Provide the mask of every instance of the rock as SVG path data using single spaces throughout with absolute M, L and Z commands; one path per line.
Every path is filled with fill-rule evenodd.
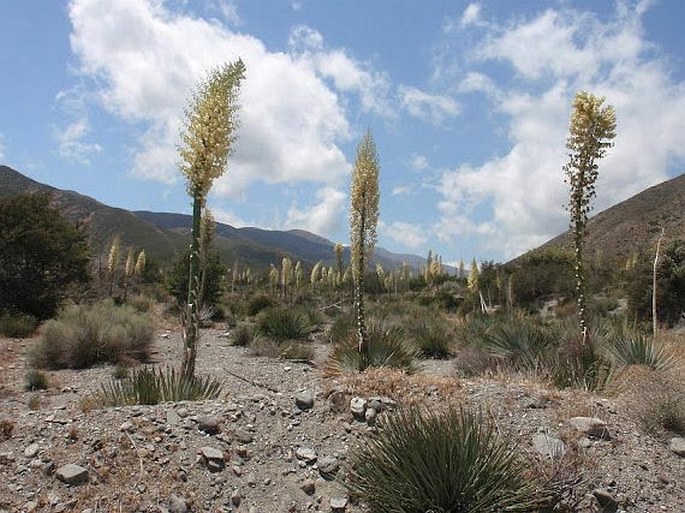
M 120 425 L 119 430 L 123 432 L 132 432 L 134 429 L 134 425 L 129 421 L 125 421 Z
M 350 402 L 350 409 L 352 414 L 354 418 L 361 421 L 365 421 L 365 415 L 367 402 L 364 398 L 358 397 L 353 397 Z
M 223 452 L 215 448 L 209 446 L 205 446 L 200 449 L 200 453 L 201 453 L 208 468 L 212 472 L 217 472 L 223 470 L 224 466 L 224 457 Z
M 370 397 L 366 408 L 370 408 L 375 409 L 376 413 L 380 413 L 385 410 L 385 405 L 383 404 L 382 399 L 381 397 Z
M 675 437 L 670 440 L 669 447 L 672 452 L 681 457 L 685 457 L 685 437 Z
M 38 454 L 40 449 L 38 444 L 37 443 L 33 443 L 31 444 L 25 448 L 24 452 L 24 456 L 27 458 L 32 459 Z
M 232 493 L 230 497 L 231 503 L 237 508 L 240 504 L 242 500 L 242 497 L 241 492 L 239 488 L 236 488 Z
M 314 397 L 312 393 L 308 391 L 301 391 L 296 395 L 295 399 L 295 403 L 298 408 L 303 411 L 309 410 L 313 407 L 314 403 Z
M 331 457 L 325 457 L 318 460 L 317 464 L 319 471 L 321 475 L 324 479 L 330 480 L 334 479 L 335 475 L 338 471 L 340 467 L 339 463 L 337 458 Z
M 166 413 L 166 420 L 167 424 L 174 425 L 179 423 L 181 418 L 179 414 L 175 411 L 173 409 L 169 409 Z
M 297 459 L 301 460 L 308 464 L 312 464 L 317 461 L 317 454 L 313 449 L 309 448 L 303 448 L 301 447 L 296 450 L 296 455 Z
M 344 411 L 346 406 L 346 394 L 341 390 L 334 390 L 328 397 L 329 406 L 330 410 L 334 412 L 339 413 Z
M 538 433 L 533 438 L 533 445 L 536 451 L 543 456 L 553 459 L 562 457 L 566 451 L 566 447 L 563 441 L 544 433 Z
M 593 438 L 606 439 L 610 438 L 606 423 L 601 419 L 594 417 L 574 417 L 569 420 L 569 422 L 573 428 L 589 437 Z
M 601 508 L 601 513 L 616 513 L 618 510 L 618 504 L 615 498 L 605 489 L 596 489 L 592 491 L 592 495 L 596 498 Z
M 364 419 L 368 425 L 374 425 L 376 420 L 377 414 L 377 410 L 376 410 L 372 408 L 367 408 L 364 415 Z
M 237 428 L 234 433 L 234 436 L 237 441 L 243 444 L 247 444 L 253 442 L 253 437 L 251 433 L 246 430 L 242 428 Z
M 199 430 L 208 434 L 213 435 L 218 434 L 221 429 L 221 420 L 215 417 L 203 416 L 197 417 L 197 425 Z
M 330 500 L 331 511 L 334 513 L 344 513 L 347 505 L 347 497 L 332 497 Z
M 186 499 L 172 494 L 169 501 L 169 513 L 188 513 L 190 510 L 189 505 Z
M 311 479 L 306 479 L 303 483 L 301 487 L 302 490 L 308 495 L 312 495 L 315 493 L 316 487 L 315 481 Z
M 61 467 L 56 471 L 56 475 L 59 480 L 67 484 L 74 485 L 78 485 L 87 482 L 89 475 L 88 470 L 78 465 L 72 464 L 68 464 Z

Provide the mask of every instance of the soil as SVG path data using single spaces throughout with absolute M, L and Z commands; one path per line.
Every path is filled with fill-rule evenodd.
M 682 513 L 685 509 L 685 459 L 668 449 L 673 433 L 646 430 L 627 394 L 603 397 L 576 390 L 555 390 L 538 381 L 509 375 L 472 379 L 456 378 L 453 361 L 427 361 L 415 376 L 383 370 L 352 376 L 329 377 L 323 371 L 328 345 L 314 341 L 318 356 L 312 364 L 251 355 L 249 349 L 231 346 L 221 329 L 206 329 L 202 336 L 196 372 L 222 378 L 224 386 L 220 400 L 95 409 L 91 395 L 112 378 L 113 366 L 47 372 L 50 387 L 45 391 L 26 392 L 27 352 L 38 338 L 20 340 L 0 339 L 0 512 L 97 512 L 172 511 L 271 513 L 315 511 L 339 511 L 362 513 L 364 505 L 347 496 L 342 484 L 348 453 L 375 428 L 364 420 L 355 420 L 350 410 L 350 398 L 381 396 L 390 407 L 416 403 L 430 409 L 461 402 L 484 409 L 503 436 L 508 436 L 529 462 L 576 484 L 565 500 L 573 512 L 602 512 L 599 500 L 605 501 L 605 511 Z M 156 335 L 152 363 L 161 367 L 177 365 L 181 354 L 181 330 L 170 326 Z M 610 439 L 592 438 L 576 431 L 568 421 L 576 416 L 597 417 L 606 422 Z M 567 449 L 563 459 L 542 455 L 533 448 L 532 438 L 541 432 L 564 441 Z M 56 477 L 67 463 L 86 468 L 88 475 L 81 484 L 66 484 Z M 302 410 L 296 403 L 296 396 L 304 390 L 314 396 L 313 408 Z M 222 461 L 207 459 L 201 453 L 207 447 L 221 451 Z

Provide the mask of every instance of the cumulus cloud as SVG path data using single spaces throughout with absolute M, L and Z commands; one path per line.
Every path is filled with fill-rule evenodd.
M 382 224 L 382 230 L 383 236 L 411 250 L 415 250 L 420 249 L 426 245 L 427 241 L 426 232 L 421 226 L 405 222 L 395 222 L 387 224 Z
M 219 208 L 213 207 L 212 206 L 211 211 L 214 216 L 216 222 L 230 225 L 236 228 L 238 228 L 250 226 L 254 226 L 254 223 L 251 223 L 245 220 L 231 211 Z
M 101 152 L 102 148 L 100 144 L 86 142 L 85 139 L 89 132 L 89 126 L 86 119 L 80 119 L 63 128 L 55 130 L 55 137 L 58 143 L 58 151 L 60 156 L 71 161 L 86 165 L 90 164 L 90 156 Z
M 424 155 L 418 154 L 412 154 L 409 163 L 411 168 L 417 171 L 422 171 L 426 169 L 429 165 L 428 159 Z
M 505 26 L 488 25 L 487 34 L 471 54 L 471 68 L 461 74 L 461 91 L 484 92 L 493 107 L 493 114 L 503 121 L 510 144 L 509 151 L 476 166 L 458 166 L 442 173 L 439 184 L 441 220 L 435 228 L 447 238 L 468 233 L 479 234 L 482 247 L 497 247 L 505 257 L 511 257 L 550 238 L 566 228 L 568 221 L 562 208 L 567 196 L 561 169 L 567 158 L 565 148 L 572 97 L 577 90 L 585 89 L 607 97 L 607 102 L 616 107 L 618 124 L 615 146 L 600 164 L 600 176 L 597 186 L 596 211 L 605 208 L 667 178 L 673 165 L 685 163 L 685 132 L 681 129 L 685 115 L 685 84 L 674 80 L 669 73 L 669 65 L 652 52 L 652 46 L 644 39 L 638 10 L 623 9 L 620 3 L 611 20 L 600 20 L 594 14 L 575 11 L 550 9 L 528 19 L 517 19 Z M 511 80 L 496 79 L 481 70 L 491 68 L 493 64 L 508 66 L 516 73 Z
M 460 22 L 462 26 L 466 26 L 476 24 L 480 22 L 480 16 L 481 8 L 480 4 L 474 3 L 470 3 L 467 7 L 462 14 Z
M 142 128 L 143 134 L 135 151 L 132 171 L 136 176 L 168 183 L 178 180 L 176 145 L 184 106 L 195 83 L 213 66 L 241 57 L 246 64 L 247 76 L 241 91 L 239 143 L 230 163 L 230 174 L 216 186 L 222 195 L 239 195 L 250 183 L 260 180 L 269 183 L 304 180 L 335 184 L 349 172 L 349 166 L 339 145 L 349 139 L 350 130 L 339 93 L 329 86 L 314 62 L 306 55 L 268 51 L 259 39 L 232 31 L 219 23 L 173 12 L 160 2 L 142 2 L 135 0 L 72 0 L 69 11 L 72 24 L 71 47 L 78 58 L 80 74 L 89 79 L 101 103 L 109 112 Z
M 325 187 L 317 191 L 315 197 L 317 202 L 309 207 L 301 208 L 293 205 L 288 211 L 285 227 L 292 229 L 303 229 L 322 236 L 331 236 L 335 231 L 339 229 L 346 220 L 345 214 L 345 210 L 347 198 L 346 194 L 332 187 Z
M 399 88 L 399 93 L 402 105 L 407 111 L 411 115 L 437 126 L 442 125 L 446 119 L 458 115 L 460 111 L 460 106 L 455 100 L 448 96 L 444 95 L 433 95 L 413 87 L 401 85 Z

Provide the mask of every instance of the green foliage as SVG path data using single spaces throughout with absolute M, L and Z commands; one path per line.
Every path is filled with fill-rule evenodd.
M 676 359 L 673 352 L 664 344 L 660 343 L 650 336 L 640 333 L 621 333 L 611 338 L 609 352 L 612 358 L 615 363 L 622 366 L 635 365 L 645 365 L 657 370 L 666 370 L 672 368 L 676 363 Z
M 512 290 L 516 303 L 525 307 L 535 305 L 543 298 L 553 295 L 568 297 L 572 295 L 575 289 L 575 281 L 573 273 L 573 256 L 571 252 L 563 249 L 553 248 L 540 249 L 526 254 L 515 261 L 510 268 L 512 283 Z
M 124 364 L 120 363 L 115 366 L 114 372 L 113 370 L 112 377 L 115 379 L 123 379 L 128 377 L 129 375 L 129 367 Z
M 254 337 L 254 330 L 252 326 L 244 323 L 239 325 L 234 329 L 231 343 L 235 346 L 246 347 L 250 345 Z
M 470 513 L 530 512 L 541 510 L 551 505 L 552 495 L 529 470 L 529 466 L 516 452 L 508 441 L 498 437 L 496 430 L 481 414 L 464 409 L 451 408 L 443 413 L 413 409 L 403 410 L 381 422 L 379 432 L 364 441 L 361 447 L 350 455 L 348 477 L 344 483 L 351 493 L 357 496 L 370 508 L 371 513 L 420 513 L 433 512 Z
M 125 358 L 132 358 L 143 360 L 148 357 L 153 339 L 154 327 L 150 317 L 136 313 L 129 305 L 115 306 L 110 300 L 92 305 L 75 305 L 68 307 L 60 313 L 56 319 L 48 321 L 44 326 L 41 338 L 33 355 L 34 364 L 40 367 L 61 368 L 83 368 L 106 362 L 115 363 Z
M 52 317 L 67 294 L 71 285 L 87 282 L 89 257 L 85 233 L 68 223 L 57 210 L 51 207 L 47 195 L 21 195 L 0 201 L 0 304 L 4 310 L 29 314 L 41 320 Z
M 266 309 L 259 314 L 257 321 L 257 331 L 262 335 L 278 341 L 293 340 L 302 340 L 307 339 L 310 334 L 317 326 L 315 318 L 309 310 L 276 306 Z
M 614 367 L 611 361 L 606 355 L 604 348 L 607 344 L 606 335 L 595 329 L 590 337 L 583 343 L 582 336 L 578 328 L 566 326 L 566 333 L 562 335 L 562 340 L 556 352 L 551 355 L 546 364 L 550 378 L 553 384 L 559 388 L 576 388 L 589 391 L 600 391 L 605 389 L 612 379 L 614 372 Z
M 441 359 L 447 359 L 452 353 L 453 335 L 444 317 L 436 315 L 425 315 L 420 318 L 410 318 L 407 330 L 410 337 L 419 350 L 423 357 Z
M 414 362 L 418 355 L 418 351 L 406 343 L 404 330 L 400 327 L 372 320 L 368 327 L 368 343 L 366 352 L 360 352 L 358 348 L 358 341 L 355 334 L 339 343 L 334 344 L 328 359 L 328 370 L 336 373 L 349 372 L 360 372 L 370 368 L 375 368 L 379 367 L 401 369 L 411 372 L 417 369 Z
M 203 379 L 195 377 L 189 380 L 183 378 L 182 374 L 168 368 L 164 371 L 148 367 L 144 367 L 134 371 L 130 377 L 122 380 L 114 380 L 102 385 L 99 395 L 100 402 L 107 406 L 121 406 L 137 404 L 153 405 L 162 402 L 194 401 L 198 400 L 215 399 L 220 395 L 222 387 L 221 382 L 208 376 Z
M 247 305 L 247 312 L 246 312 L 248 316 L 254 316 L 258 314 L 263 310 L 270 307 L 275 305 L 275 301 L 271 297 L 266 295 L 261 294 L 255 296 L 250 299 Z
M 205 286 L 200 292 L 203 307 L 216 308 L 221 297 L 222 292 L 222 279 L 227 270 L 220 260 L 218 252 L 214 251 L 210 251 L 207 257 L 204 269 L 204 279 L 200 282 Z M 173 263 L 167 274 L 166 281 L 166 286 L 169 293 L 175 298 L 178 305 L 186 305 L 188 300 L 188 290 L 189 276 L 190 254 L 187 250 L 183 255 L 176 259 Z
M 354 313 L 351 311 L 347 311 L 336 317 L 332 324 L 328 334 L 329 341 L 334 344 L 337 344 L 347 340 L 354 336 L 354 331 L 356 328 L 356 319 Z
M 48 388 L 49 384 L 48 379 L 45 373 L 39 370 L 31 369 L 26 373 L 25 378 L 26 382 L 25 389 L 29 391 L 43 390 Z
M 0 316 L 0 334 L 10 338 L 25 338 L 29 337 L 35 332 L 38 323 L 35 317 L 31 315 L 19 313 L 12 314 L 10 313 L 2 313 Z

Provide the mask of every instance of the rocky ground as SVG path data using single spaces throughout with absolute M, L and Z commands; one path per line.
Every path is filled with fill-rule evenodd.
M 314 365 L 253 356 L 244 348 L 232 347 L 219 329 L 203 333 L 197 371 L 221 377 L 225 384 L 221 399 L 212 401 L 98 409 L 87 398 L 112 376 L 112 366 L 86 370 L 49 372 L 50 389 L 37 392 L 25 392 L 26 351 L 35 340 L 0 340 L 0 512 L 144 512 L 256 512 L 269 513 L 313 511 L 364 512 L 363 506 L 348 498 L 340 481 L 345 473 L 347 452 L 372 430 L 376 419 L 399 405 L 416 402 L 433 409 L 450 402 L 462 402 L 483 407 L 505 437 L 510 436 L 530 462 L 569 481 L 581 480 L 567 500 L 576 511 L 685 512 L 685 441 L 665 432 L 648 433 L 633 412 L 629 397 L 605 398 L 577 391 L 557 391 L 534 381 L 504 376 L 472 380 L 456 379 L 452 362 L 427 362 L 420 373 L 412 377 L 381 370 L 364 376 L 326 377 L 320 369 L 327 347 L 317 344 L 318 358 Z M 157 334 L 154 362 L 162 366 L 179 362 L 181 344 L 178 330 Z

